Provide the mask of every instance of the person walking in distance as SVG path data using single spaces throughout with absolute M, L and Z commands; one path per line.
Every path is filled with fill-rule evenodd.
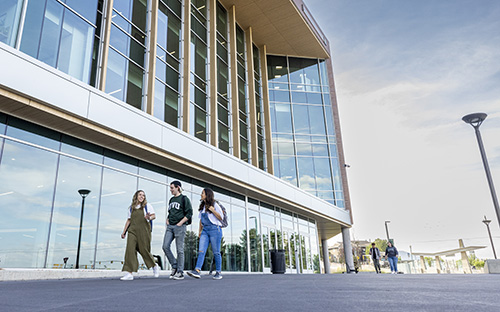
M 398 251 L 395 246 L 394 247 L 390 241 L 388 242 L 388 246 L 386 249 L 385 253 L 385 257 L 388 258 L 389 264 L 390 264 L 391 274 L 397 274 L 398 270 L 397 269 L 398 255 Z
M 214 198 L 214 192 L 209 188 L 204 188 L 201 194 L 201 202 L 199 208 L 199 216 L 200 220 L 199 227 L 199 251 L 195 269 L 190 272 L 187 272 L 188 275 L 195 278 L 201 278 L 200 271 L 203 265 L 209 242 L 212 247 L 216 266 L 216 272 L 212 279 L 222 279 L 221 270 L 222 262 L 220 250 L 222 235 L 221 221 L 223 218 L 223 211 Z
M 128 233 L 124 263 L 122 271 L 127 272 L 120 280 L 134 280 L 132 272 L 137 272 L 139 264 L 137 257 L 137 251 L 140 253 L 148 269 L 153 267 L 154 277 L 159 277 L 159 267 L 155 262 L 151 252 L 151 232 L 152 230 L 150 222 L 155 219 L 155 213 L 152 205 L 147 203 L 145 192 L 141 190 L 137 190 L 133 196 L 131 205 L 128 209 L 128 217 L 121 235 L 122 240 L 126 237 L 127 231 Z
M 369 251 L 369 255 L 370 254 L 373 261 L 374 266 L 377 274 L 381 273 L 380 265 L 380 261 L 381 255 L 379 249 L 375 246 L 375 242 L 370 245 L 372 246 Z
M 181 182 L 176 180 L 170 184 L 170 192 L 174 196 L 170 198 L 168 209 L 168 214 L 166 222 L 167 226 L 164 238 L 163 247 L 164 252 L 168 260 L 172 267 L 172 271 L 170 277 L 171 279 L 180 280 L 184 279 L 183 271 L 184 267 L 184 241 L 187 225 L 191 223 L 192 211 L 192 206 L 188 197 L 182 194 L 182 187 Z M 177 259 L 173 254 L 171 250 L 171 242 L 175 239 L 176 243 Z

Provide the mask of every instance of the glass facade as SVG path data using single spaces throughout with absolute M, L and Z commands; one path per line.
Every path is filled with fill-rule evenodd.
M 240 158 L 247 162 L 251 161 L 250 147 L 249 122 L 249 110 L 247 92 L 247 80 L 246 57 L 245 32 L 236 24 L 236 42 L 237 62 L 238 106 L 238 110 L 240 149 Z
M 253 51 L 254 76 L 255 96 L 256 113 L 257 135 L 258 161 L 258 165 L 260 169 L 267 171 L 265 145 L 265 133 L 264 112 L 262 96 L 262 85 L 260 57 L 260 52 L 258 48 L 254 44 L 252 45 Z
M 217 198 L 227 210 L 229 226 L 223 230 L 222 252 L 223 262 L 223 271 L 270 272 L 269 249 L 286 247 L 287 253 L 287 272 L 319 272 L 319 267 L 315 260 L 319 255 L 315 221 L 229 191 L 202 182 L 51 130 L 0 113 L 0 259 L 2 267 L 43 268 L 71 269 L 75 267 L 79 233 L 80 216 L 83 210 L 79 267 L 85 269 L 122 269 L 126 241 L 120 238 L 133 193 L 138 189 L 144 190 L 148 201 L 155 209 L 157 216 L 153 229 L 152 253 L 161 257 L 164 268 L 169 268 L 162 249 L 168 200 L 171 196 L 167 186 L 174 180 L 181 180 L 185 193 L 192 201 L 195 210 L 192 224 L 188 226 L 184 249 L 186 270 L 193 269 L 196 261 L 198 238 L 198 218 L 197 207 L 202 189 L 207 186 L 213 188 Z M 83 201 L 79 193 L 80 189 L 87 189 L 91 192 Z M 208 270 L 211 260 L 210 250 L 202 270 Z M 140 268 L 146 267 L 139 256 Z M 295 245 L 300 252 L 294 253 Z
M 147 37 L 147 17 L 146 13 L 147 5 L 147 0 L 121 0 L 119 1 L 113 1 L 113 7 L 111 31 L 110 36 L 110 45 L 108 59 L 105 92 L 141 110 L 143 103 L 143 90 L 145 75 L 145 65 Z
M 191 48 L 190 63 L 191 67 L 190 72 L 190 110 L 189 114 L 190 118 L 189 124 L 190 134 L 204 141 L 208 142 L 209 138 L 208 119 L 209 110 L 208 99 L 208 31 L 208 5 L 207 0 L 193 0 L 191 3 Z
M 83 1 L 67 0 L 63 1 L 57 0 L 41 0 L 39 1 L 28 1 L 27 5 L 26 14 L 20 46 L 21 51 L 88 84 L 96 86 L 95 71 L 97 66 L 100 29 L 102 16 L 100 12 L 102 1 L 95 0 Z M 9 11 L 13 19 L 21 6 L 21 1 L 6 1 L 12 4 Z M 14 33 L 9 34 L 11 46 L 12 45 Z M 17 28 L 15 20 L 11 25 L 13 29 Z
M 177 127 L 179 126 L 180 77 L 180 72 L 181 52 L 180 48 L 181 44 L 181 26 L 182 4 L 177 0 L 171 0 L 169 1 L 159 1 L 157 33 L 156 61 L 154 110 L 153 115 L 157 118 Z
M 344 202 L 332 112 L 326 68 L 324 60 L 279 56 L 267 56 L 268 67 L 269 93 L 271 117 L 271 127 L 273 139 L 273 158 L 275 175 L 339 207 L 344 208 Z
M 231 116 L 230 93 L 229 56 L 229 29 L 227 12 L 223 6 L 217 1 L 216 23 L 217 39 L 216 37 L 217 45 L 216 49 L 217 53 L 217 93 L 218 145 L 219 148 L 229 153 L 232 153 L 231 130 Z

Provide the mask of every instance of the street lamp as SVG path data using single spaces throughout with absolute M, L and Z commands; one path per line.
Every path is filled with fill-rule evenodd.
M 387 236 L 387 240 L 390 241 L 390 238 L 387 224 L 391 222 L 389 221 L 385 221 L 385 227 Z
M 487 227 L 488 232 L 492 248 L 495 260 L 497 258 L 493 242 L 489 226 L 489 224 L 491 221 L 492 220 L 487 220 L 486 216 L 484 216 L 484 220 L 482 221 Z
M 81 241 L 82 229 L 83 219 L 84 207 L 85 199 L 87 196 L 91 191 L 86 189 L 81 189 L 77 192 L 81 195 L 82 199 L 81 212 L 80 219 L 79 234 L 77 251 L 76 262 L 75 268 L 78 269 L 79 267 L 79 263 L 80 251 Z
M 467 123 L 474 127 L 481 155 L 489 186 L 498 221 L 500 226 L 500 209 L 494 186 L 489 167 L 481 136 L 479 129 L 480 126 L 487 116 L 487 114 L 483 113 L 473 113 L 475 114 L 470 114 L 463 117 L 462 120 Z

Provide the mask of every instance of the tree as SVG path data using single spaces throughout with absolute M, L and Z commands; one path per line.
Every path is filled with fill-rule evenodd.
M 470 254 L 468 258 L 470 263 L 472 267 L 473 266 L 477 268 L 483 268 L 486 261 L 478 259 L 475 255 L 476 254 Z

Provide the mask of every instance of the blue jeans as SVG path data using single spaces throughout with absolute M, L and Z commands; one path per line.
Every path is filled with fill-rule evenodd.
M 397 263 L 398 259 L 397 255 L 396 257 L 390 257 L 389 255 L 388 259 L 390 266 L 391 272 L 395 272 L 399 271 L 397 269 Z
M 205 257 L 209 242 L 211 244 L 213 253 L 215 258 L 216 272 L 221 272 L 221 268 L 222 260 L 220 250 L 222 234 L 222 230 L 219 226 L 213 225 L 204 225 L 200 236 L 199 247 L 199 252 L 195 268 L 198 270 L 201 270 Z

